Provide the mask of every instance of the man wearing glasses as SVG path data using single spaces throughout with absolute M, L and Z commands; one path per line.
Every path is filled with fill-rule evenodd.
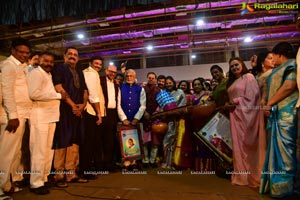
M 2 91 L 3 103 L 5 111 L 3 116 L 5 120 L 1 120 L 0 145 L 0 156 L 1 160 L 0 165 L 0 188 L 5 192 L 17 192 L 23 190 L 15 186 L 10 182 L 10 173 L 12 173 L 12 177 L 17 177 L 13 174 L 22 174 L 19 176 L 23 179 L 22 172 L 16 172 L 21 163 L 21 145 L 24 132 L 26 119 L 29 118 L 32 106 L 32 102 L 29 97 L 28 88 L 26 77 L 26 60 L 27 62 L 30 54 L 30 45 L 28 41 L 21 38 L 17 38 L 12 42 L 11 55 L 6 59 L 0 63 Z M 22 181 L 20 180 L 13 180 L 14 181 Z
M 102 148 L 103 152 L 102 153 L 102 162 L 99 166 L 100 170 L 115 171 L 114 161 L 114 157 L 116 157 L 119 155 L 115 155 L 117 151 L 116 141 L 117 125 L 118 121 L 117 108 L 117 103 L 120 98 L 119 89 L 118 85 L 116 84 L 115 79 L 117 72 L 117 67 L 114 65 L 109 65 L 105 71 L 105 76 L 100 76 L 100 81 L 103 92 L 105 103 L 106 116 L 102 118 L 101 130 L 100 135 L 101 133 Z

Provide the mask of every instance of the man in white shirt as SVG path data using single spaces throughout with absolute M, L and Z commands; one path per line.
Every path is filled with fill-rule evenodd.
M 110 171 L 110 172 L 115 171 L 114 161 L 119 160 L 119 156 L 120 152 L 117 140 L 117 125 L 118 121 L 117 108 L 117 103 L 120 99 L 120 94 L 118 86 L 115 81 L 115 79 L 117 72 L 117 67 L 113 65 L 109 65 L 105 71 L 105 76 L 100 76 L 100 81 L 102 88 L 105 101 L 106 116 L 102 118 L 101 130 L 100 134 L 101 140 L 102 155 L 101 162 L 96 164 L 98 169 Z
M 2 104 L 2 88 L 0 83 L 0 125 L 2 125 L 6 124 L 7 120 L 6 114 Z M 0 188 L 0 199 L 3 200 L 13 200 L 13 198 L 7 195 L 3 192 L 2 188 Z M 1 78 L 1 74 L 0 72 L 0 76 Z M 1 138 L 1 133 L 0 136 Z
M 5 124 L 1 124 L 0 141 L 0 156 L 1 160 L 0 165 L 0 187 L 6 192 L 16 192 L 21 191 L 21 188 L 15 187 L 10 183 L 10 172 L 14 177 L 14 174 L 23 173 L 15 171 L 17 170 L 20 164 L 21 158 L 21 144 L 25 126 L 25 121 L 29 118 L 32 106 L 32 102 L 29 97 L 26 76 L 26 62 L 30 54 L 30 46 L 27 40 L 21 38 L 17 38 L 12 42 L 11 55 L 0 64 L 3 101 L 4 108 L 7 114 L 7 120 Z
M 54 57 L 51 53 L 45 52 L 40 55 L 40 66 L 33 70 L 28 75 L 27 80 L 30 98 L 33 100 L 33 106 L 30 118 L 30 141 L 31 163 L 30 190 L 37 194 L 46 194 L 50 192 L 43 184 L 49 180 L 47 178 L 50 173 L 53 157 L 54 150 L 52 148 L 53 139 L 56 123 L 59 119 L 59 111 L 60 99 L 65 99 L 66 95 L 65 93 L 57 93 L 52 82 L 52 76 L 50 72 L 54 66 Z
M 105 102 L 102 89 L 100 82 L 99 72 L 102 68 L 102 57 L 92 57 L 89 63 L 89 67 L 83 70 L 83 72 L 89 95 L 87 105 L 85 109 L 84 115 L 85 121 L 85 133 L 80 144 L 79 155 L 80 162 L 79 163 L 80 167 L 80 171 L 85 179 L 95 179 L 97 178 L 96 174 L 90 173 L 90 171 L 95 171 L 96 167 L 96 163 L 100 163 L 101 159 L 102 153 L 100 145 L 103 142 L 100 137 L 101 128 L 102 118 L 106 115 Z

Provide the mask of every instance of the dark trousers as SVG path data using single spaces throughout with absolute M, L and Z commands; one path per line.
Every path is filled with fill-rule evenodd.
M 120 151 L 119 150 L 118 146 L 116 146 L 116 139 L 117 127 L 118 119 L 117 110 L 115 109 L 107 109 L 106 112 L 107 112 L 107 116 L 103 118 L 102 119 L 101 132 L 100 130 L 102 149 L 102 170 L 112 170 L 114 166 L 114 159 L 116 150 Z
M 87 171 L 90 171 L 95 170 L 101 166 L 97 166 L 101 161 L 102 152 L 101 145 L 102 142 L 101 137 L 101 125 L 96 125 L 97 117 L 92 115 L 91 115 L 84 111 L 84 115 L 85 129 L 83 137 L 80 143 L 79 152 L 79 165 L 80 173 L 83 174 Z

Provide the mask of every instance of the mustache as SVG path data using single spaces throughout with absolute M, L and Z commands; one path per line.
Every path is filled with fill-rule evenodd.
M 70 57 L 69 60 L 73 60 L 76 61 L 76 60 L 74 57 Z
M 55 66 L 51 65 L 44 65 L 45 68 L 53 68 Z

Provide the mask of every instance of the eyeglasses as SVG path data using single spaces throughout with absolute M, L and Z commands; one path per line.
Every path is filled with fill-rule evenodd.
M 231 68 L 235 66 L 236 67 L 240 65 L 239 63 L 234 63 L 236 64 L 230 65 L 230 69 Z
M 117 72 L 110 70 L 108 70 L 109 73 L 116 74 Z

